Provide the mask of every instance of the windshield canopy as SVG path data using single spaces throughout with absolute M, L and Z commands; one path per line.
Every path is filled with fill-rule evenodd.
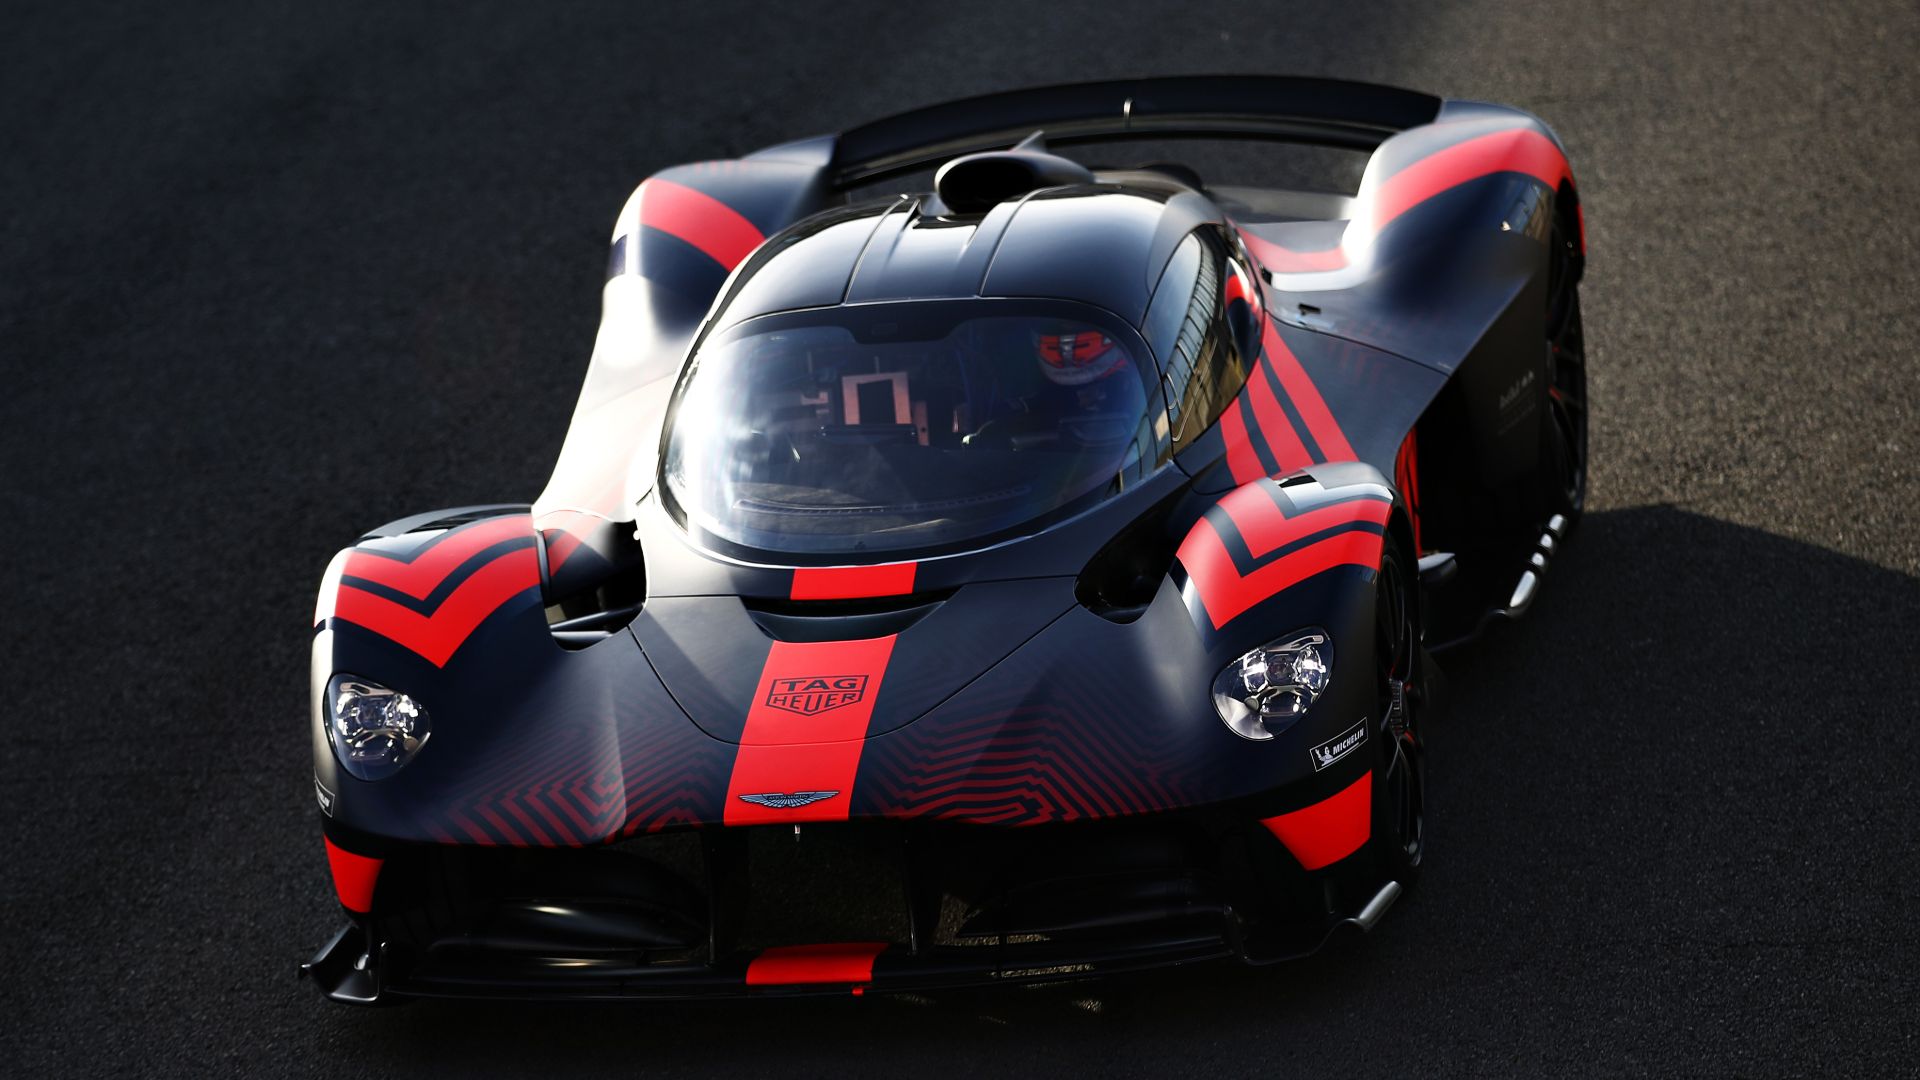
M 1133 331 L 1099 310 L 1069 303 L 973 300 L 841 306 L 751 319 L 710 338 L 699 347 L 678 392 L 671 417 L 662 472 L 669 506 L 687 527 L 720 547 L 802 556 L 843 557 L 965 549 L 1038 529 L 1131 485 L 1164 461 L 1167 435 L 1153 361 Z

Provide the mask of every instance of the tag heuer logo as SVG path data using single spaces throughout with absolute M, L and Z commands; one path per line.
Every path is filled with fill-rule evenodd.
M 864 675 L 839 675 L 773 679 L 765 701 L 767 706 L 803 715 L 812 715 L 861 701 L 865 694 L 868 678 Z
M 804 806 L 839 795 L 839 791 L 799 791 L 790 793 L 775 793 L 745 794 L 737 796 L 743 801 L 771 808 L 788 809 Z
M 1368 722 L 1364 719 L 1331 741 L 1312 748 L 1310 753 L 1315 771 L 1321 770 L 1335 763 L 1366 741 Z

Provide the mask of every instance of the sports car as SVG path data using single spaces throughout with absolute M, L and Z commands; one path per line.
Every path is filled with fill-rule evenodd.
M 1198 76 L 1054 86 L 946 103 L 728 160 L 669 167 L 638 185 L 614 228 L 598 338 L 550 483 L 534 502 L 425 512 L 369 531 L 327 567 L 314 616 L 310 694 L 314 793 L 344 927 L 303 969 L 331 999 L 362 1004 L 431 997 L 669 998 L 872 992 L 1058 980 L 1204 961 L 1267 962 L 1314 952 L 1342 927 L 1371 928 L 1413 882 L 1425 853 L 1423 735 L 1438 706 L 1435 652 L 1527 611 L 1586 498 L 1587 416 L 1579 294 L 1586 247 L 1578 191 L 1560 142 L 1527 112 L 1381 86 L 1291 77 Z M 1342 194 L 1211 183 L 1182 162 L 1097 167 L 1061 150 L 1184 138 L 1281 140 L 1369 152 L 1358 190 Z

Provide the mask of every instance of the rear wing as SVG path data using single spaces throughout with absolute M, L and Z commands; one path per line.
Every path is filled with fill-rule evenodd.
M 996 93 L 920 108 L 854 127 L 834 138 L 828 182 L 837 189 L 937 164 L 966 153 L 1005 147 L 1043 128 L 1049 145 L 1137 138 L 1195 137 L 1258 138 L 1370 150 L 1399 131 L 1433 122 L 1443 105 L 1440 97 L 1398 88 L 1351 81 L 1285 76 L 1208 76 L 1148 78 L 1051 86 Z

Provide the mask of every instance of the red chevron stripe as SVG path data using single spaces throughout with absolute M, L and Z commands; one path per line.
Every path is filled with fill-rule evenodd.
M 1358 529 L 1332 536 L 1288 554 L 1242 576 L 1217 531 L 1204 517 L 1189 533 L 1176 554 L 1216 631 L 1249 609 L 1312 576 L 1345 564 L 1372 569 L 1378 565 L 1383 535 Z
M 350 554 L 344 575 L 387 586 L 417 599 L 426 599 L 452 572 L 474 555 L 490 547 L 517 537 L 531 537 L 529 515 L 516 514 L 479 521 L 450 530 L 431 541 L 408 560 L 374 551 L 357 549 Z
M 1287 516 L 1273 497 L 1270 484 L 1252 484 L 1229 493 L 1216 503 L 1234 523 L 1253 558 L 1260 558 L 1285 544 L 1338 525 L 1362 521 L 1384 526 L 1390 513 L 1390 503 L 1381 499 L 1365 499 L 1339 503 Z
M 506 551 L 471 574 L 441 604 L 432 615 L 423 615 L 391 600 L 351 585 L 341 585 L 335 604 L 335 617 L 387 638 L 441 667 L 480 624 L 513 597 L 538 586 L 538 565 L 531 546 Z
M 730 271 L 763 242 L 763 234 L 752 222 L 722 201 L 695 189 L 658 178 L 644 181 L 637 193 L 639 225 L 657 229 L 692 245 Z

